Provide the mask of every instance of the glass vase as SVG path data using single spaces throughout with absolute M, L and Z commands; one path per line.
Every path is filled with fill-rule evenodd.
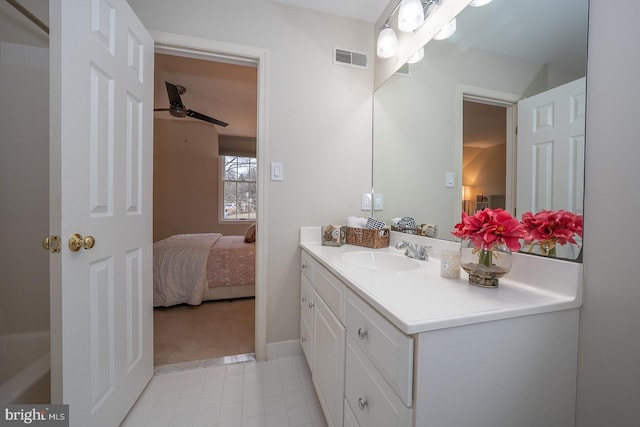
M 471 285 L 488 288 L 497 288 L 499 284 L 499 279 L 510 271 L 512 263 L 512 255 L 511 251 L 503 241 L 494 242 L 492 246 L 488 246 L 484 243 L 478 248 L 471 239 L 463 239 L 461 242 L 460 252 L 461 258 L 461 267 L 469 274 L 469 282 Z
M 527 243 L 523 246 L 523 252 L 535 254 L 540 255 L 547 257 L 551 257 L 555 258 L 557 256 L 556 245 L 556 240 L 552 239 L 548 239 L 539 242 Z

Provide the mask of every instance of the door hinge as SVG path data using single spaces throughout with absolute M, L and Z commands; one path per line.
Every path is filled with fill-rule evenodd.
M 60 253 L 61 247 L 61 237 L 57 235 L 50 235 L 52 236 L 47 236 L 43 238 L 42 243 L 43 248 L 47 250 L 51 253 Z

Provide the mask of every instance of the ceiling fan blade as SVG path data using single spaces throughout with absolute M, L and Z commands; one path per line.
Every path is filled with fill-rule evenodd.
M 171 109 L 167 108 L 155 108 L 154 111 L 168 111 Z
M 224 127 L 229 126 L 227 125 L 229 124 L 219 120 L 205 115 L 192 110 L 187 110 L 186 113 L 187 116 L 205 121 Z
M 183 109 L 185 108 L 183 103 L 182 102 L 179 91 L 176 85 L 174 85 L 165 81 L 165 83 L 167 91 L 170 104 L 172 106 L 178 107 Z

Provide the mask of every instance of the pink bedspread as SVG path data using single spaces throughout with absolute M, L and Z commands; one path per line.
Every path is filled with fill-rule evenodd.
M 245 285 L 253 285 L 255 281 L 255 243 L 244 243 L 244 236 L 224 236 L 218 233 L 188 234 L 175 235 L 154 243 L 153 271 L 154 275 L 154 307 L 186 303 L 192 305 L 199 305 L 204 297 L 206 288 Z
M 207 281 L 209 287 L 231 286 L 238 285 L 247 285 L 255 283 L 255 243 L 244 243 L 244 236 L 222 236 L 210 249 L 207 264 Z

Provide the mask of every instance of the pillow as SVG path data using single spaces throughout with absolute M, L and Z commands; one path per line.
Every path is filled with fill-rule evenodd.
M 254 243 L 256 239 L 256 223 L 253 223 L 253 224 L 249 226 L 244 235 L 244 241 L 247 243 Z

